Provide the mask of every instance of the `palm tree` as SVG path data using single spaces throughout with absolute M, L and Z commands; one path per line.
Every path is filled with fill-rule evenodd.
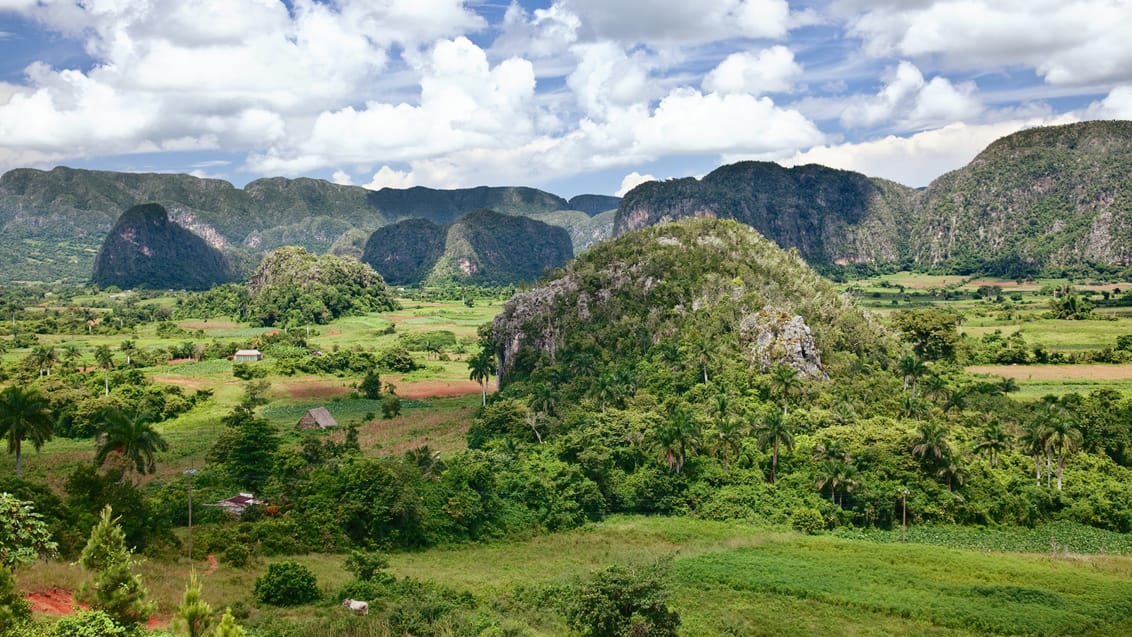
M 699 425 L 688 410 L 681 406 L 677 406 L 671 409 L 667 418 L 657 429 L 656 433 L 661 453 L 661 457 L 670 469 L 674 469 L 676 473 L 680 473 L 689 453 L 693 449 L 699 438 Z
M 1057 457 L 1057 489 L 1062 491 L 1062 478 L 1065 459 L 1066 455 L 1079 448 L 1082 441 L 1082 434 L 1065 411 L 1059 408 L 1056 412 L 1051 413 L 1046 426 L 1048 437 L 1047 448 L 1056 451 Z
M 109 395 L 109 386 L 108 382 L 109 372 L 113 365 L 113 355 L 109 348 L 105 345 L 99 345 L 95 351 L 95 359 L 99 366 L 105 370 L 104 379 L 105 395 Z
M 768 447 L 772 447 L 771 485 L 776 482 L 776 472 L 780 445 L 786 447 L 787 450 L 793 450 L 794 442 L 788 419 L 784 415 L 774 412 L 761 419 L 755 428 L 756 439 L 760 447 L 764 450 Z
M 709 380 L 708 373 L 708 367 L 713 353 L 712 342 L 707 336 L 702 335 L 693 339 L 688 343 L 687 348 L 688 352 L 692 357 L 696 363 L 702 370 L 703 380 L 704 384 L 708 384 Z
M 1034 458 L 1035 464 L 1035 474 L 1037 486 L 1041 486 L 1041 460 L 1048 448 L 1048 442 L 1049 438 L 1046 424 L 1043 419 L 1035 417 L 1027 420 L 1023 426 L 1023 431 L 1020 441 L 1023 450 Z
M 128 367 L 132 365 L 132 354 L 137 351 L 137 346 L 133 340 L 125 340 L 120 344 L 119 348 L 126 358 L 126 366 Z
M 927 373 L 927 368 L 922 359 L 914 354 L 906 354 L 899 362 L 899 369 L 903 378 L 903 390 L 907 391 L 911 386 L 913 395 L 915 394 L 915 387 L 917 379 Z
M 937 476 L 946 481 L 949 492 L 953 490 L 953 483 L 959 486 L 964 485 L 969 474 L 967 470 L 958 464 L 958 460 L 953 457 L 948 457 L 943 462 L 937 472 Z
M 783 406 L 783 415 L 787 414 L 789 402 L 792 395 L 798 391 L 802 385 L 801 380 L 796 369 L 782 363 L 778 363 L 773 366 L 770 371 L 771 377 L 771 388 L 773 393 L 781 399 Z
M 130 416 L 117 407 L 108 407 L 98 411 L 94 421 L 100 425 L 99 445 L 95 457 L 96 464 L 101 467 L 112 453 L 118 453 L 126 463 L 126 468 L 135 470 L 140 474 L 153 473 L 156 469 L 156 452 L 168 450 L 169 445 L 153 427 L 149 413 L 141 413 Z
M 831 503 L 842 504 L 843 498 L 837 500 L 836 496 L 840 493 L 851 492 L 857 485 L 855 478 L 857 471 L 855 465 L 836 459 L 823 460 L 819 465 L 815 485 L 819 490 L 823 490 L 827 486 L 831 488 L 830 495 Z
M 991 419 L 987 424 L 979 433 L 975 449 L 976 453 L 987 453 L 990 458 L 991 466 L 996 467 L 999 454 L 1008 450 L 1010 446 L 1010 436 L 1004 429 L 997 419 Z
M 41 345 L 34 348 L 32 352 L 31 357 L 34 362 L 38 367 L 39 371 L 39 376 L 50 375 L 52 365 L 56 361 L 57 357 L 53 347 L 46 345 Z
M 715 396 L 712 408 L 714 431 L 712 435 L 713 445 L 713 451 L 722 461 L 725 473 L 729 473 L 729 466 L 731 455 L 737 452 L 744 433 L 741 422 L 733 416 L 731 399 L 726 393 L 720 393 Z
M 530 408 L 536 412 L 551 416 L 555 415 L 556 411 L 558 397 L 557 393 L 549 383 L 544 382 L 538 384 L 533 390 L 529 404 Z
M 81 359 L 82 355 L 81 351 L 78 346 L 72 343 L 70 343 L 62 347 L 62 358 L 64 361 L 67 369 L 73 369 L 77 368 L 77 362 Z
M 468 360 L 468 365 L 470 372 L 470 379 L 480 384 L 482 389 L 483 405 L 486 405 L 486 399 L 489 379 L 496 371 L 495 360 L 487 348 L 481 348 L 479 352 Z
M 11 386 L 0 392 L 0 436 L 7 439 L 9 453 L 15 453 L 15 470 L 17 478 L 22 477 L 22 448 L 24 441 L 30 441 L 37 452 L 46 441 L 51 439 L 55 423 L 50 414 L 50 405 L 47 399 L 34 388 L 25 389 L 18 386 Z
M 928 421 L 919 427 L 917 431 L 917 438 L 912 448 L 912 455 L 924 459 L 929 459 L 936 465 L 942 464 L 952 456 L 952 450 L 947 439 L 948 430 L 941 424 L 934 421 Z
M 923 379 L 920 384 L 923 390 L 923 395 L 937 402 L 941 398 L 946 398 L 948 393 L 947 383 L 942 377 L 937 374 L 928 374 Z

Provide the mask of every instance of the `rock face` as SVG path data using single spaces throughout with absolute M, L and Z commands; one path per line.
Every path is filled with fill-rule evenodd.
M 132 207 L 121 216 L 105 240 L 96 257 L 92 280 L 96 285 L 124 288 L 145 287 L 159 289 L 206 289 L 216 284 L 230 281 L 232 277 L 223 254 L 200 237 L 172 222 L 165 208 L 156 204 L 145 204 Z
M 808 378 L 825 378 L 822 359 L 828 351 L 846 351 L 865 359 L 886 357 L 891 344 L 883 330 L 794 254 L 782 250 L 750 228 L 732 220 L 688 219 L 635 231 L 599 245 L 576 259 L 557 277 L 536 288 L 515 295 L 493 322 L 492 334 L 501 384 L 538 376 L 542 368 L 560 363 L 577 366 L 576 374 L 588 374 L 595 363 L 586 358 L 593 349 L 595 334 L 601 334 L 601 350 L 611 365 L 632 366 L 646 356 L 659 351 L 700 351 L 702 356 L 745 357 L 752 369 L 765 371 L 775 364 L 787 364 Z
M 405 221 L 374 233 L 367 243 L 363 259 L 392 284 L 440 284 L 448 282 L 486 284 L 510 284 L 537 280 L 547 271 L 563 265 L 574 255 L 570 235 L 563 229 L 529 218 L 502 214 L 489 210 L 478 210 L 465 215 L 449 226 L 438 226 L 422 220 Z
M 600 195 L 578 195 L 570 199 L 567 204 L 567 209 L 581 211 L 592 217 L 601 213 L 616 209 L 621 201 L 619 197 Z

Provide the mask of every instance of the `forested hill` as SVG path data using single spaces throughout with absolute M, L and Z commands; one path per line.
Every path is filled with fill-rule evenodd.
M 239 263 L 255 262 L 259 254 L 284 245 L 299 245 L 317 253 L 334 252 L 360 256 L 365 238 L 376 228 L 407 218 L 423 218 L 438 224 L 451 224 L 464 213 L 487 207 L 511 215 L 541 215 L 571 208 L 569 201 L 533 188 L 486 187 L 452 190 L 421 188 L 371 190 L 313 179 L 272 178 L 256 180 L 239 189 L 226 181 L 173 174 L 120 173 L 59 167 L 51 170 L 19 169 L 0 175 L 0 278 L 5 282 L 16 280 L 58 280 L 81 283 L 91 276 L 95 255 L 121 213 L 138 204 L 155 203 L 167 209 L 171 221 L 201 237 Z M 609 198 L 599 199 L 599 205 L 610 205 Z
M 851 263 L 894 264 L 960 273 L 982 273 L 1014 277 L 1042 273 L 1054 275 L 1132 265 L 1132 121 L 1096 121 L 1026 130 L 996 141 L 965 167 L 938 178 L 923 192 L 856 173 L 811 165 L 787 169 L 772 163 L 746 162 L 721 167 L 700 180 L 690 178 L 642 184 L 624 197 L 616 215 L 615 234 L 688 216 L 730 217 L 748 224 L 785 248 L 796 248 L 810 264 L 820 267 Z
M 796 248 L 808 262 L 816 264 L 859 262 L 896 261 L 903 253 L 906 234 L 901 232 L 913 211 L 918 197 L 913 189 L 883 180 L 869 178 L 861 174 L 814 165 L 786 168 L 772 162 L 743 162 L 721 167 L 700 180 L 692 178 L 646 183 L 629 192 L 621 202 L 615 222 L 615 234 L 689 216 L 732 218 L 751 226 L 784 248 Z
M 456 281 L 463 283 L 504 284 L 535 281 L 547 270 L 563 266 L 573 255 L 572 241 L 568 231 L 530 218 L 501 214 L 491 210 L 483 209 L 468 213 L 449 226 L 440 226 L 424 219 L 411 219 L 378 229 L 367 241 L 362 259 L 393 285 L 434 284 Z

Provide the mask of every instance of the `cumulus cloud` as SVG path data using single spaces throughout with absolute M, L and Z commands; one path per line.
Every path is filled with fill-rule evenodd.
M 927 82 L 916 66 L 903 60 L 895 69 L 891 71 L 884 87 L 874 96 L 851 98 L 845 107 L 840 118 L 843 125 L 849 127 L 873 127 L 885 122 L 895 121 L 897 127 L 906 130 L 921 129 L 940 125 L 947 122 L 969 118 L 979 114 L 983 107 L 974 95 L 975 87 L 973 83 L 954 85 L 944 77 L 935 77 Z
M 1091 119 L 1132 119 L 1132 85 L 1125 85 L 1114 88 L 1104 99 L 1090 105 L 1086 111 L 1087 116 Z
M 789 6 L 785 0 L 701 0 L 697 2 L 672 2 L 668 0 L 622 0 L 616 3 L 605 0 L 560 0 L 554 4 L 580 17 L 581 31 L 594 40 L 611 39 L 629 43 L 704 42 L 740 37 L 747 38 L 780 38 L 786 35 L 790 21 Z
M 383 188 L 408 188 L 417 185 L 413 173 L 408 171 L 400 171 L 393 169 L 388 166 L 382 166 L 373 176 L 370 182 L 363 187 L 372 190 L 379 190 Z
M 814 163 L 863 173 L 870 176 L 886 178 L 913 187 L 925 186 L 943 173 L 963 167 L 993 141 L 1027 127 L 1068 123 L 1076 119 L 1072 114 L 1048 119 L 1011 120 L 992 124 L 972 125 L 957 123 L 905 137 L 892 136 L 864 142 L 817 146 L 781 162 L 788 166 Z
M 629 57 L 622 48 L 610 41 L 596 44 L 580 46 L 574 49 L 580 59 L 575 69 L 567 79 L 567 83 L 585 114 L 597 117 L 606 117 L 610 108 L 621 107 L 647 100 L 653 88 L 649 81 L 647 65 L 640 57 Z
M 803 68 L 795 61 L 793 52 L 785 46 L 775 46 L 756 53 L 745 52 L 733 53 L 726 58 L 704 78 L 703 88 L 708 91 L 723 93 L 744 93 L 757 94 L 791 91 L 795 80 L 802 74 Z
M 641 184 L 651 181 L 656 181 L 656 177 L 650 174 L 641 174 L 635 171 L 624 176 L 619 187 L 615 194 L 618 197 L 622 197 L 631 190 Z
M 1024 66 L 1032 68 L 1050 84 L 1077 85 L 1132 79 L 1132 40 L 1126 36 L 1132 32 L 1132 11 L 1125 1 L 1099 0 L 922 0 L 915 2 L 862 2 L 851 0 L 834 3 L 834 8 L 849 18 L 850 34 L 864 39 L 866 53 L 875 57 L 899 56 L 914 59 L 939 57 L 951 64 L 980 67 L 994 65 L 999 67 Z

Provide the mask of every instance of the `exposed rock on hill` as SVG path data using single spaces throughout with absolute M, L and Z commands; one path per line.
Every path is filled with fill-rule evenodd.
M 534 281 L 547 270 L 561 266 L 574 255 L 569 234 L 565 230 L 529 218 L 502 214 L 489 210 L 478 210 L 465 215 L 450 226 L 442 227 L 423 220 L 406 221 L 375 232 L 367 243 L 363 261 L 369 264 L 392 284 L 408 284 L 421 283 L 438 284 L 447 282 L 505 284 Z
M 95 260 L 92 282 L 101 286 L 163 288 L 207 289 L 213 285 L 231 280 L 232 276 L 224 255 L 200 237 L 170 221 L 167 211 L 158 204 L 145 204 L 132 207 L 121 216 L 103 243 Z
M 620 202 L 620 197 L 600 195 L 579 195 L 570 199 L 566 209 L 580 211 L 585 213 L 591 217 L 617 208 Z
M 499 374 L 503 383 L 539 375 L 540 369 L 563 362 L 575 374 L 590 374 L 598 362 L 586 359 L 597 334 L 601 334 L 601 348 L 610 361 L 630 367 L 656 349 L 676 347 L 702 352 L 701 356 L 744 357 L 751 368 L 764 371 L 779 363 L 789 365 L 805 377 L 822 378 L 825 374 L 825 357 L 835 352 L 850 352 L 856 357 L 882 359 L 892 346 L 883 330 L 795 254 L 784 251 L 751 228 L 731 220 L 687 219 L 635 231 L 598 245 L 571 263 L 562 274 L 539 287 L 514 295 L 493 323 L 493 341 L 499 361 Z
M 1025 130 L 994 142 L 967 166 L 938 178 L 928 187 L 912 228 L 911 260 L 924 265 L 949 267 L 960 272 L 982 271 L 1012 277 L 1098 266 L 1132 266 L 1132 121 L 1101 122 L 1097 121 Z

